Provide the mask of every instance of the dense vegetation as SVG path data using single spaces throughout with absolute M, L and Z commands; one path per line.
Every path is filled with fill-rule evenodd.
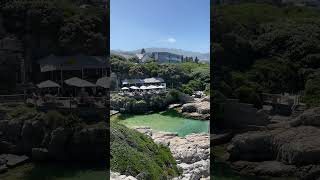
M 115 110 L 120 111 L 123 113 L 136 114 L 140 114 L 146 113 L 152 111 L 157 112 L 165 110 L 169 106 L 167 105 L 178 103 L 186 103 L 188 99 L 188 96 L 176 90 L 170 90 L 169 92 L 165 93 L 140 96 L 129 97 L 127 96 L 121 96 L 116 94 L 112 94 L 111 97 L 110 106 L 111 104 L 111 109 Z
M 169 179 L 179 174 L 176 164 L 175 160 L 172 156 L 170 151 L 167 147 L 160 145 L 155 144 L 149 137 L 134 130 L 129 129 L 125 127 L 125 126 L 115 122 L 111 122 L 111 133 L 110 137 L 111 161 L 110 159 L 111 166 L 111 170 L 117 172 L 128 175 L 135 176 L 139 175 L 143 179 Z
M 320 77 L 317 72 L 320 67 L 320 19 L 320 10 L 308 7 L 286 6 L 279 6 L 271 3 L 267 4 L 261 3 L 242 3 L 238 4 L 217 6 L 213 19 L 213 42 L 212 50 L 215 56 L 214 63 L 215 69 L 214 78 L 219 78 L 215 87 L 215 95 L 219 94 L 220 99 L 226 97 L 239 99 L 243 102 L 255 104 L 257 107 L 261 107 L 261 92 L 274 93 L 298 93 L 304 90 L 304 100 L 309 105 L 319 105 L 320 101 L 319 81 Z
M 33 74 L 28 74 L 31 80 L 37 80 L 39 76 L 34 72 L 39 70 L 37 62 L 38 60 L 51 54 L 60 55 L 68 55 L 83 54 L 101 56 L 105 56 L 107 51 L 107 36 L 108 32 L 106 27 L 107 13 L 102 4 L 96 4 L 89 1 L 73 0 L 0 0 L 0 41 L 4 38 L 14 39 L 14 46 L 21 46 L 19 51 L 2 51 L 0 59 L 0 92 L 5 94 L 14 92 L 16 83 L 16 72 L 20 72 L 21 59 L 24 59 L 26 66 L 32 69 Z
M 121 80 L 126 79 L 139 78 L 160 77 L 164 79 L 167 84 L 168 88 L 174 88 L 182 91 L 187 94 L 191 94 L 195 91 L 204 90 L 209 90 L 210 76 L 209 64 L 204 64 L 192 62 L 187 62 L 175 64 L 159 64 L 155 62 L 150 62 L 142 64 L 137 64 L 133 58 L 128 60 L 123 57 L 115 55 L 111 55 L 111 67 L 112 71 L 116 73 Z

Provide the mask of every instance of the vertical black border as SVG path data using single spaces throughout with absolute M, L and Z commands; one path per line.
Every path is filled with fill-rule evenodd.
M 104 29 L 106 40 L 106 49 L 107 57 L 106 55 L 107 67 L 107 77 L 111 78 L 110 77 L 111 72 L 110 63 L 110 0 L 104 0 L 105 6 L 105 13 L 104 17 L 106 25 L 105 26 L 105 31 Z M 108 91 L 106 95 L 107 98 L 108 96 L 107 107 L 107 111 L 106 120 L 108 125 L 107 136 L 106 149 L 107 147 L 106 162 L 107 160 L 106 165 L 107 174 L 106 172 L 107 178 L 105 179 L 109 180 L 110 178 L 110 100 L 110 91 Z
M 215 14 L 215 10 L 216 0 L 210 0 L 210 123 L 209 121 L 210 129 L 210 135 L 209 133 L 210 141 L 210 180 L 214 173 L 214 163 L 215 159 L 212 152 L 213 149 L 212 149 L 214 145 L 211 140 L 211 133 L 213 133 L 214 123 L 214 108 L 213 104 L 214 100 L 213 98 L 214 82 L 214 64 L 215 60 L 213 52 L 213 47 L 214 39 L 213 35 L 216 33 L 214 33 L 215 25 L 214 18 L 213 18 Z

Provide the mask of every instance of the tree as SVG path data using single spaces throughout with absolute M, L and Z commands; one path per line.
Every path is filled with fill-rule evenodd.
M 197 56 L 195 59 L 195 63 L 199 63 L 199 60 Z
M 145 54 L 146 52 L 144 48 L 142 48 L 141 53 L 141 54 Z

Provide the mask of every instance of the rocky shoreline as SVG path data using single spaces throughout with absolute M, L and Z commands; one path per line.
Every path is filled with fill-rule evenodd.
M 105 132 L 108 130 L 108 125 L 104 122 L 89 125 L 82 122 L 76 117 L 72 120 L 68 119 L 57 112 L 45 113 L 19 106 L 20 107 L 11 107 L 11 109 L 22 108 L 21 113 L 14 117 L 8 112 L 1 110 L 0 129 L 0 173 L 6 171 L 6 170 L 29 161 L 36 162 L 54 162 L 58 161 L 67 162 L 87 162 L 104 163 L 107 150 L 105 149 L 107 136 Z
M 174 180 L 210 180 L 210 138 L 208 133 L 194 134 L 187 135 L 186 137 L 180 137 L 175 133 L 162 132 L 158 132 L 154 131 L 148 127 L 136 127 L 135 129 L 140 132 L 145 134 L 152 138 L 157 144 L 161 144 L 166 146 L 170 148 L 172 154 L 176 160 L 178 168 L 182 169 L 182 175 L 178 177 L 174 178 Z M 140 178 L 130 176 L 120 175 L 119 173 L 111 172 L 111 180 L 135 180 Z
M 226 160 L 236 172 L 245 175 L 264 177 L 296 177 L 303 180 L 318 180 L 320 177 L 320 122 L 320 108 L 314 108 L 305 111 L 305 112 L 296 118 L 276 116 L 271 117 L 271 123 L 259 130 L 248 131 L 235 135 L 229 143 L 226 155 Z M 219 138 L 214 139 L 219 140 Z
M 147 135 L 153 139 L 156 143 L 164 145 L 169 147 L 177 163 L 177 166 L 182 169 L 183 174 L 179 177 L 175 178 L 175 180 L 189 180 L 210 179 L 210 138 L 208 133 L 194 134 L 187 135 L 186 137 L 179 137 L 176 133 L 160 132 L 156 132 L 148 127 L 137 127 L 136 130 Z

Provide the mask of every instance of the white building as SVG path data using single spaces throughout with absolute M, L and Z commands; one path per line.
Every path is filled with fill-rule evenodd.
M 145 88 L 151 87 L 155 88 L 156 87 L 160 89 L 166 89 L 166 85 L 165 81 L 161 78 L 157 77 L 158 78 L 153 77 L 152 78 L 138 79 L 128 79 L 122 80 L 122 87 L 126 87 L 129 88 L 133 86 L 140 88 L 141 87 L 147 87 Z

